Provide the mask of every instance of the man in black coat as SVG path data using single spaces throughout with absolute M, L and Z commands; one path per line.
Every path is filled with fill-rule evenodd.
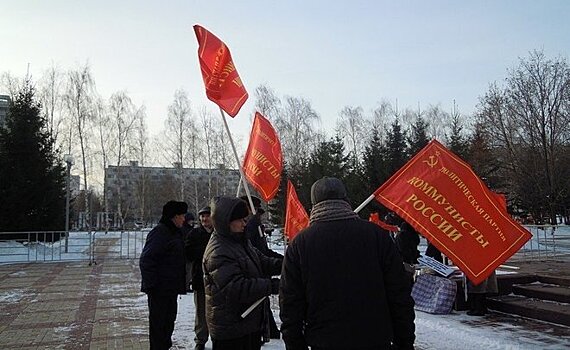
M 184 241 L 186 242 L 190 233 L 194 228 L 194 224 L 195 218 L 192 213 L 188 212 L 185 216 L 185 220 L 182 227 L 181 226 L 181 231 L 183 235 Z M 192 261 L 188 259 L 188 254 L 186 254 L 186 291 L 192 293 L 192 286 L 191 288 L 192 280 Z
M 209 333 L 206 321 L 205 300 L 205 295 L 203 277 L 202 261 L 205 249 L 210 238 L 213 228 L 211 217 L 211 208 L 208 206 L 199 210 L 198 214 L 200 222 L 200 226 L 193 229 L 188 235 L 185 242 L 185 248 L 187 261 L 191 263 L 192 287 L 194 293 L 195 315 L 195 322 L 194 329 L 195 335 L 194 340 L 195 344 L 195 350 L 203 350 L 208 339 Z
M 281 275 L 280 302 L 281 331 L 287 350 L 318 349 L 412 349 L 415 340 L 414 303 L 411 297 L 411 282 L 405 274 L 401 257 L 389 235 L 376 224 L 361 219 L 352 210 L 348 202 L 346 190 L 342 182 L 335 178 L 324 178 L 315 182 L 311 189 L 311 200 L 313 205 L 310 216 L 310 225 L 296 236 L 286 251 Z
M 185 202 L 169 201 L 163 206 L 162 215 L 158 225 L 149 232 L 140 257 L 140 267 L 142 279 L 141 286 L 141 291 L 147 294 L 149 311 L 149 327 L 150 349 L 157 350 L 169 349 L 172 345 L 171 337 L 173 332 L 177 313 L 177 294 L 186 294 L 185 281 L 185 266 L 184 243 L 181 230 L 188 207 Z

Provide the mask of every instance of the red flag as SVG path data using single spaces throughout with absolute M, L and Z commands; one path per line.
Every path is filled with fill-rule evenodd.
M 495 196 L 476 175 L 467 163 L 460 159 L 435 140 L 433 140 L 417 154 L 374 193 L 377 200 L 398 214 L 450 258 L 467 276 L 473 283 L 478 284 L 486 278 L 500 265 L 520 249 L 531 237 L 530 233 L 511 218 L 498 202 Z
M 246 179 L 257 189 L 264 201 L 269 202 L 276 194 L 280 185 L 282 169 L 282 152 L 280 142 L 276 132 L 269 121 L 264 117 L 260 113 L 256 112 L 254 121 L 252 127 L 249 144 L 244 158 L 243 167 Z
M 209 99 L 217 104 L 227 113 L 234 118 L 248 98 L 248 94 L 243 85 L 232 59 L 229 49 L 220 39 L 204 28 L 198 25 L 194 25 L 194 29 L 196 34 L 199 46 L 198 53 L 202 74 L 206 90 L 206 94 Z
M 305 228 L 309 225 L 309 217 L 299 200 L 294 187 L 292 183 L 288 180 L 287 187 L 286 214 L 285 222 L 284 233 L 289 240 L 292 241 L 299 231 Z
M 369 217 L 369 221 L 374 223 L 381 227 L 382 228 L 390 232 L 396 232 L 398 231 L 398 227 L 394 225 L 390 225 L 381 220 L 378 213 L 371 213 Z
M 507 200 L 505 195 L 501 193 L 493 192 L 492 193 L 495 199 L 500 206 L 501 209 L 506 213 L 508 212 L 507 207 Z

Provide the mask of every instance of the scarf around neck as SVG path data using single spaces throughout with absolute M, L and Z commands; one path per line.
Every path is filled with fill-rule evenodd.
M 341 200 L 324 200 L 314 205 L 311 210 L 310 217 L 310 223 L 332 221 L 350 219 L 355 219 L 359 217 L 351 208 L 348 202 Z

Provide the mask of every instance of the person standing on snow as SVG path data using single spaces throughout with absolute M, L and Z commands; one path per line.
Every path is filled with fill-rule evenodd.
M 361 219 L 351 209 L 344 184 L 339 179 L 325 177 L 315 182 L 311 189 L 312 206 L 309 227 L 299 232 L 286 251 L 281 276 L 279 299 L 282 337 L 288 350 L 323 349 L 412 349 L 415 339 L 414 302 L 411 296 L 411 282 L 406 275 L 399 252 L 389 235 L 376 224 Z
M 185 220 L 181 229 L 185 243 L 188 238 L 189 233 L 194 227 L 195 216 L 189 212 L 185 214 Z M 192 261 L 188 259 L 188 257 L 186 254 L 186 290 L 191 293 L 192 291 L 191 285 L 192 281 Z
M 256 212 L 253 216 L 247 196 L 243 196 L 239 198 L 243 200 L 247 203 L 250 215 L 245 228 L 245 234 L 255 248 L 259 250 L 263 254 L 268 257 L 283 260 L 283 255 L 280 254 L 272 250 L 268 247 L 267 240 L 264 234 L 265 228 L 261 221 L 261 217 L 265 212 L 263 208 L 261 208 L 261 201 L 258 197 L 252 196 L 252 201 Z M 266 299 L 263 303 L 264 313 L 265 313 L 262 337 L 261 341 L 264 343 L 268 342 L 272 339 L 280 339 L 280 332 L 276 324 L 270 305 L 270 300 Z
M 213 231 L 213 227 L 211 219 L 211 208 L 207 206 L 199 210 L 198 214 L 199 216 L 200 226 L 193 229 L 186 238 L 185 247 L 187 261 L 191 262 L 192 268 L 191 272 L 192 278 L 192 287 L 194 294 L 195 316 L 195 323 L 194 328 L 195 336 L 194 340 L 195 344 L 195 350 L 204 350 L 206 342 L 208 341 L 209 333 L 206 320 L 205 297 L 202 262 L 205 250 L 211 235 Z
M 177 295 L 186 294 L 185 281 L 185 267 L 184 242 L 181 230 L 188 207 L 185 202 L 169 201 L 163 206 L 162 215 L 158 225 L 149 232 L 141 254 L 139 263 L 142 276 L 141 291 L 147 294 L 149 311 L 149 327 L 150 349 L 155 350 L 168 350 L 172 345 L 172 335 L 177 314 Z
M 491 275 L 478 285 L 473 284 L 468 278 L 466 287 L 468 295 L 468 299 L 469 309 L 466 314 L 470 316 L 482 316 L 486 315 L 487 311 L 487 295 L 496 295 L 498 292 L 498 285 L 495 271 L 493 271 Z
M 204 279 L 206 295 L 206 317 L 212 340 L 214 350 L 257 350 L 261 348 L 261 337 L 263 313 L 263 308 L 258 305 L 249 314 L 242 318 L 242 314 L 257 301 L 272 294 L 277 294 L 279 285 L 279 279 L 267 277 L 280 274 L 281 260 L 267 257 L 253 247 L 245 235 L 244 230 L 249 213 L 246 203 L 239 198 L 219 197 L 213 202 L 212 211 L 212 219 L 215 230 L 206 248 L 203 259 Z

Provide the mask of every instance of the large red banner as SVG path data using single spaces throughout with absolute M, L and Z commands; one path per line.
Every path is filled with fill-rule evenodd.
M 220 39 L 204 28 L 198 25 L 194 25 L 194 29 L 199 44 L 198 53 L 202 74 L 206 90 L 206 94 L 209 99 L 217 104 L 227 113 L 231 116 L 235 117 L 244 103 L 247 101 L 248 95 L 233 62 L 229 49 Z
M 448 150 L 436 140 L 432 140 L 428 145 L 417 154 L 374 193 L 376 199 L 384 205 L 397 213 L 451 259 L 466 275 L 475 284 L 482 282 L 500 265 L 520 249 L 531 237 L 530 233 L 510 217 L 493 192 L 478 178 L 469 165 Z
M 249 144 L 244 158 L 243 167 L 246 178 L 257 190 L 265 202 L 272 199 L 278 191 L 281 179 L 282 167 L 282 151 L 280 142 L 277 133 L 269 121 L 264 117 L 260 113 L 256 112 L 250 136 Z
M 288 179 L 287 188 L 286 212 L 284 232 L 285 236 L 289 239 L 289 242 L 293 240 L 296 235 L 303 229 L 309 225 L 309 217 L 307 213 L 302 205 L 299 200 L 294 187 L 292 183 Z

